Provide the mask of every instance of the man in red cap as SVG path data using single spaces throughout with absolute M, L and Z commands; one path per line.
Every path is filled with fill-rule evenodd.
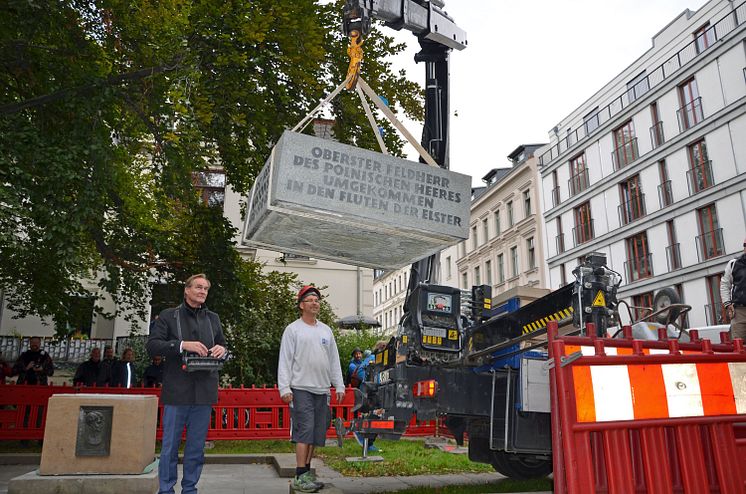
M 331 418 L 330 409 L 330 385 L 334 386 L 338 403 L 343 400 L 345 387 L 341 370 L 337 346 L 331 328 L 317 319 L 320 309 L 321 293 L 316 287 L 309 285 L 301 288 L 296 299 L 302 316 L 286 327 L 282 337 L 278 365 L 278 387 L 282 400 L 290 405 L 291 420 L 291 440 L 296 443 L 296 475 L 293 481 L 293 489 L 303 492 L 316 492 L 324 486 L 317 482 L 310 468 L 315 447 L 324 445 Z
M 744 253 L 737 258 L 729 261 L 721 280 L 720 290 L 722 302 L 727 315 L 731 322 L 731 334 L 732 338 L 741 338 L 746 340 L 746 238 L 743 243 Z

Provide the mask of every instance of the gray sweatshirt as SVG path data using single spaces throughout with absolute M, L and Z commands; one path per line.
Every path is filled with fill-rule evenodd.
M 291 388 L 307 391 L 316 394 L 329 394 L 330 385 L 334 386 L 337 392 L 344 392 L 345 388 L 340 364 L 337 346 L 331 330 L 327 325 L 319 321 L 314 325 L 306 324 L 302 319 L 298 319 L 287 326 L 283 334 L 281 342 L 278 367 L 278 387 L 281 396 L 291 392 Z

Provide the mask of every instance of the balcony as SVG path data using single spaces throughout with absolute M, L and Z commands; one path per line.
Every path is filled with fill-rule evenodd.
M 655 149 L 663 144 L 665 140 L 663 129 L 663 122 L 659 121 L 649 128 L 650 132 L 652 147 L 652 149 Z
M 652 254 L 647 254 L 647 255 L 625 261 L 624 264 L 625 271 L 628 283 L 634 282 L 643 279 L 653 277 L 652 260 Z
M 675 270 L 681 269 L 682 265 L 681 259 L 680 244 L 676 243 L 666 247 L 666 257 L 667 261 L 668 271 L 671 272 Z
M 724 254 L 724 245 L 722 228 L 720 228 L 715 230 L 703 233 L 695 238 L 698 257 L 699 262 L 720 256 Z
M 617 147 L 611 154 L 613 164 L 616 171 L 635 161 L 639 156 L 638 146 L 636 136 L 630 140 Z
M 557 186 L 551 190 L 552 203 L 552 207 L 557 207 L 560 203 L 560 188 L 561 187 Z
M 640 193 L 633 197 L 628 201 L 621 204 L 618 208 L 618 213 L 621 226 L 622 225 L 626 225 L 646 215 L 645 200 L 645 194 Z
M 580 245 L 593 239 L 594 237 L 594 223 L 592 219 L 589 222 L 577 224 L 573 229 L 573 237 L 575 246 Z
M 572 175 L 568 181 L 568 186 L 570 193 L 571 197 L 576 195 L 589 188 L 589 177 L 587 168 L 582 170 L 578 172 L 576 175 Z
M 677 115 L 679 127 L 679 131 L 682 132 L 691 128 L 704 120 L 701 101 L 701 97 L 699 97 L 677 110 Z
M 658 195 L 660 208 L 662 209 L 673 204 L 673 196 L 671 182 L 670 180 L 667 180 L 658 186 Z
M 557 254 L 561 254 L 565 252 L 565 245 L 564 234 L 562 233 L 555 237 L 556 246 L 556 250 Z
M 691 196 L 711 187 L 714 185 L 711 159 L 694 164 L 691 169 L 687 171 L 687 181 L 689 189 L 689 195 Z

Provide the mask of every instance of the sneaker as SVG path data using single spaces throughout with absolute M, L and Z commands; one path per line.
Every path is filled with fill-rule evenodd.
M 376 445 L 370 444 L 367 451 L 370 452 L 380 452 L 380 449 L 375 446 Z
M 306 472 L 301 475 L 297 477 L 292 480 L 292 488 L 296 491 L 310 493 L 314 493 L 320 490 L 322 486 L 313 481 L 311 477 L 310 472 Z
M 321 488 L 323 488 L 325 484 L 324 483 L 317 480 L 317 476 L 312 470 L 308 472 L 308 474 L 310 479 Z

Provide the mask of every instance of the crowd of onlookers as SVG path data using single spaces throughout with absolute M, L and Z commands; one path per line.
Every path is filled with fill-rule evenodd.
M 128 388 L 140 386 L 149 387 L 161 387 L 163 371 L 161 356 L 153 357 L 151 364 L 139 376 L 134 363 L 134 353 L 132 348 L 124 348 L 120 359 L 116 359 L 112 346 L 106 345 L 102 357 L 100 348 L 94 347 L 90 353 L 90 358 L 77 367 L 72 383 L 77 386 L 120 387 Z M 54 366 L 51 356 L 41 348 L 41 337 L 32 337 L 29 342 L 29 349 L 21 353 L 16 362 L 12 365 L 0 359 L 0 384 L 5 384 L 8 378 L 17 377 L 16 384 L 44 385 L 48 384 L 48 378 L 54 374 Z

